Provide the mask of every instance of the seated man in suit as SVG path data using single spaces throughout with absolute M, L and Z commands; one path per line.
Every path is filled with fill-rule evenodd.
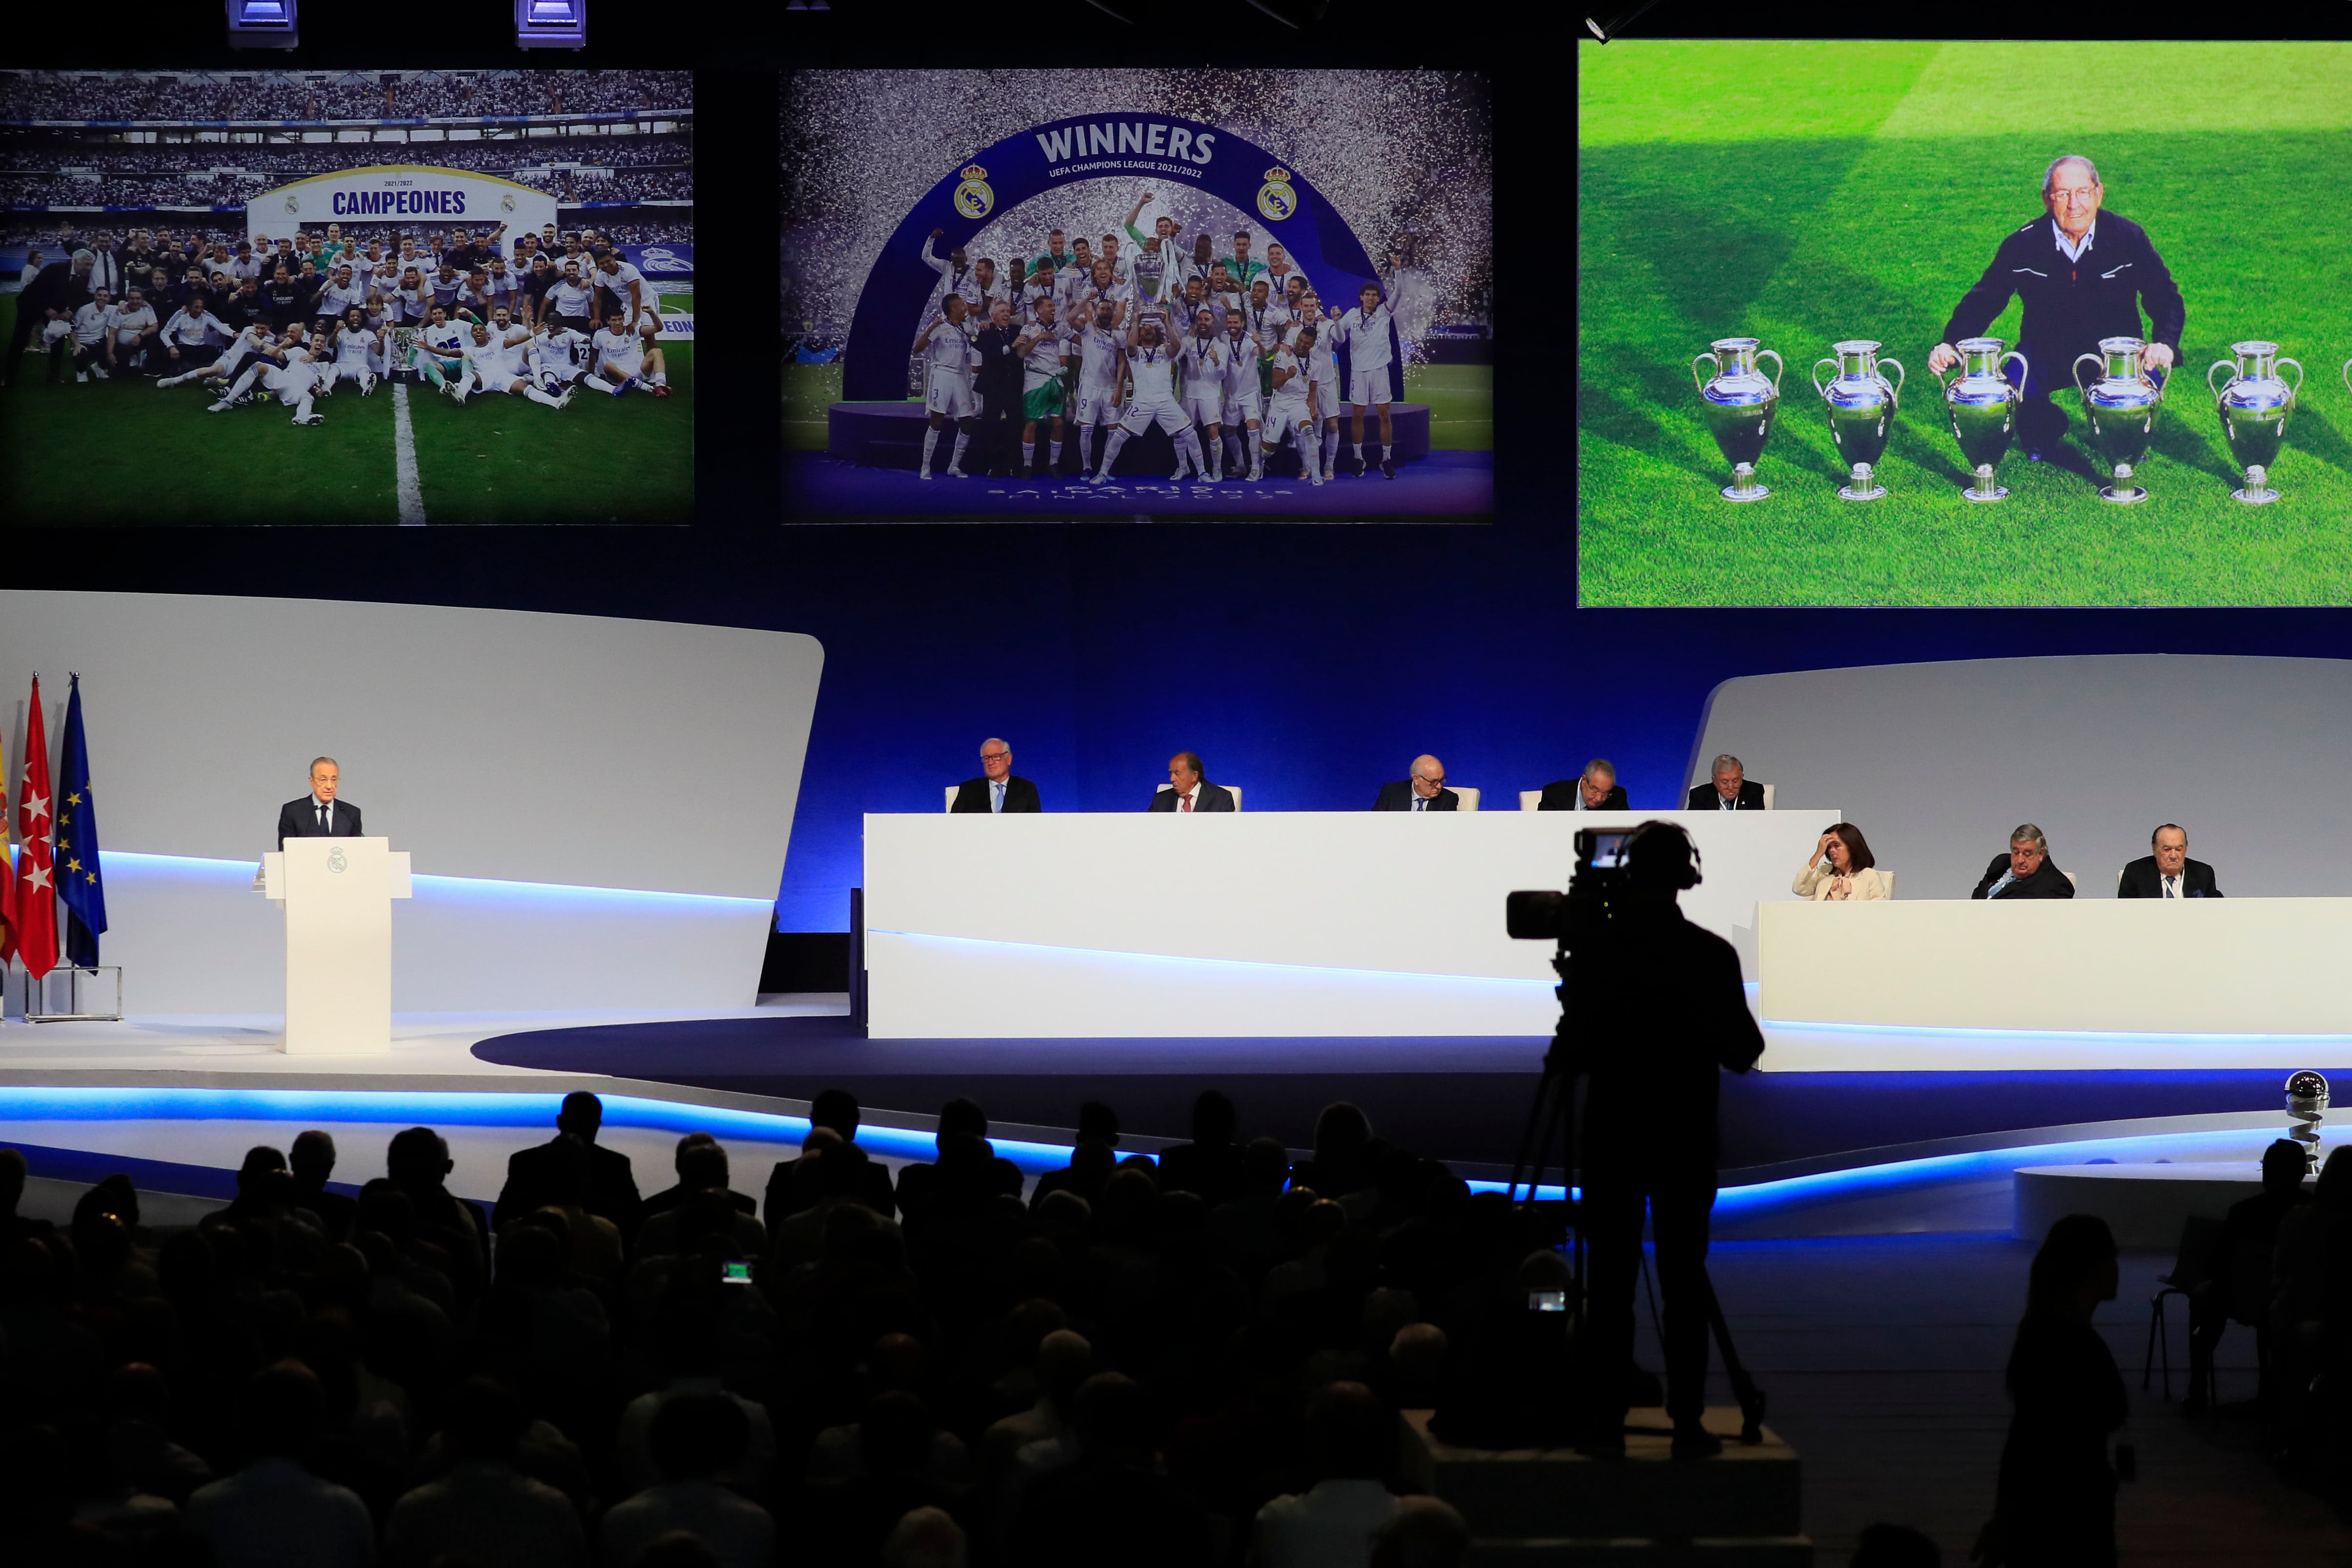
M 801 1169 L 808 1151 L 804 1148 L 802 1156 L 774 1164 L 765 1187 L 763 1215 L 772 1234 L 784 1219 L 806 1207 L 807 1200 L 797 1189 L 805 1182 Z M 821 1128 L 832 1131 L 842 1143 L 855 1143 L 862 1118 L 862 1109 L 855 1095 L 837 1087 L 821 1091 L 812 1104 L 810 1114 L 812 1133 Z M 863 1166 L 859 1188 L 855 1197 L 886 1218 L 895 1218 L 896 1207 L 890 1170 L 876 1160 Z
M 2152 854 L 2127 863 L 2123 870 L 2116 896 L 2122 898 L 2222 898 L 2211 867 L 2205 862 L 2188 858 L 2185 829 L 2168 822 L 2158 828 L 2151 836 Z
M 2037 825 L 2022 823 L 2011 833 L 2010 852 L 1993 857 L 1983 878 L 1969 895 L 1971 899 L 2072 899 L 2076 892 L 2072 882 L 2049 858 L 2045 839 Z
M 507 1178 L 491 1216 L 494 1229 L 546 1204 L 555 1181 L 553 1166 L 564 1157 L 555 1145 L 566 1134 L 577 1138 L 588 1150 L 590 1191 L 583 1207 L 614 1223 L 625 1240 L 634 1233 L 639 1219 L 640 1201 L 629 1155 L 596 1144 L 602 1123 L 602 1101 L 593 1092 L 578 1091 L 566 1094 L 558 1111 L 556 1140 L 520 1150 L 509 1156 Z
M 1233 812 L 1238 809 L 1231 790 L 1205 780 L 1203 766 L 1198 755 L 1188 751 L 1174 755 L 1169 761 L 1170 789 L 1157 792 L 1148 809 L 1150 812 Z
M 316 758 L 310 769 L 310 792 L 282 806 L 278 831 L 278 846 L 281 852 L 288 837 L 362 837 L 361 809 L 338 798 L 340 767 L 332 758 Z
M 1444 770 L 1442 762 L 1432 755 L 1423 755 L 1412 761 L 1408 780 L 1383 784 L 1372 809 L 1377 811 L 1452 811 L 1459 810 L 1459 795 L 1444 787 Z
M 1042 812 L 1042 805 L 1037 789 L 1032 781 L 1011 774 L 1013 756 L 1007 742 L 992 737 L 982 743 L 980 751 L 982 775 L 962 782 L 950 810 L 952 814 L 975 813 Z
M 1756 811 L 1764 810 L 1763 786 L 1745 778 L 1743 763 L 1734 756 L 1723 753 L 1713 761 L 1710 785 L 1693 786 L 1687 794 L 1686 810 Z
M 1582 774 L 1577 779 L 1552 782 L 1544 787 L 1537 809 L 1540 810 L 1630 810 L 1626 791 L 1618 782 L 1612 762 L 1604 758 L 1595 758 L 1589 761 Z

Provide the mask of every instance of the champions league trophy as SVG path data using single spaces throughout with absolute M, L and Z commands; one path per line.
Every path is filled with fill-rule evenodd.
M 2005 497 L 2010 492 L 1994 482 L 1995 467 L 2010 445 L 2015 423 L 2015 413 L 2030 368 L 2021 353 L 2012 350 L 2003 354 L 2004 340 L 1991 338 L 1969 338 L 1953 345 L 1963 358 L 1957 378 L 1945 385 L 1944 397 L 1949 422 L 1964 460 L 1975 475 L 1975 485 L 1962 489 L 1962 498 L 1973 502 L 1994 502 Z M 2021 365 L 2021 378 L 2012 384 L 2002 373 L 2003 363 L 2013 357 Z
M 1732 465 L 1734 483 L 1719 493 L 1735 503 L 1759 500 L 1770 493 L 1768 487 L 1755 482 L 1754 468 L 1766 442 L 1780 397 L 1780 378 L 1786 369 L 1778 351 L 1759 348 L 1759 339 L 1732 338 L 1713 341 L 1710 351 L 1694 357 L 1691 371 L 1703 401 L 1703 417 L 1725 459 Z M 1777 374 L 1769 380 L 1761 375 L 1756 361 L 1764 354 L 1774 358 Z M 1696 368 L 1703 362 L 1715 364 L 1717 374 L 1701 384 Z
M 2139 359 L 2146 343 L 2137 338 L 2119 337 L 2100 340 L 2098 354 L 2081 353 L 2071 368 L 2089 419 L 2093 445 L 2114 470 L 2114 484 L 2099 489 L 2100 498 L 2122 505 L 2145 500 L 2148 492 L 2133 483 L 2135 468 L 2147 457 L 2155 416 L 2162 402 L 2164 389 L 2147 373 Z M 2080 371 L 2085 361 L 2105 371 L 2095 381 L 2085 382 Z
M 1833 357 L 1818 361 L 1812 370 L 1813 383 L 1825 402 L 1831 434 L 1843 456 L 1853 465 L 1851 484 L 1839 487 L 1838 497 L 1851 501 L 1870 501 L 1885 497 L 1887 489 L 1873 481 L 1873 468 L 1887 444 L 1901 385 L 1907 375 L 1901 362 L 1891 358 L 1882 362 L 1896 371 L 1898 379 L 1890 385 L 1880 372 L 1876 340 L 1846 340 L 1832 344 Z M 1825 385 L 1819 378 L 1819 370 L 1825 365 L 1834 368 L 1833 379 Z
M 2315 1070 L 2301 1070 L 2292 1074 L 2285 1086 L 2286 1110 L 2293 1123 L 2286 1134 L 2305 1151 L 2307 1171 L 2315 1174 L 2319 1166 L 2320 1125 L 2329 1106 L 2330 1090 L 2326 1078 Z
M 2231 492 L 2232 498 L 2252 506 L 2276 501 L 2279 493 L 2267 487 L 2267 473 L 2279 454 L 2287 420 L 2292 413 L 2303 382 L 2303 367 L 2294 359 L 2279 359 L 2276 342 L 2248 340 L 2231 345 L 2236 361 L 2218 360 L 2208 371 L 2209 392 L 2213 392 L 2225 438 L 2235 463 L 2245 471 L 2245 486 Z M 2277 373 L 2278 367 L 2292 364 L 2298 371 L 2295 384 L 2291 389 Z M 2231 379 L 2217 390 L 2214 386 L 2214 371 L 2231 370 Z

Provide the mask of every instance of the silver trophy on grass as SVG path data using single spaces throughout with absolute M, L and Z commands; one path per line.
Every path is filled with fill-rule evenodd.
M 2099 496 L 2109 503 L 2132 504 L 2147 498 L 2147 491 L 2133 483 L 2135 470 L 2144 460 L 2149 447 L 2154 420 L 2163 400 L 2163 388 L 2148 375 L 2140 361 L 2147 343 L 2137 338 L 2116 337 L 2100 340 L 2097 353 L 2079 354 L 2071 369 L 2089 419 L 2093 446 L 2113 469 L 2114 484 L 2100 487 Z M 2096 379 L 2086 382 L 2081 372 L 2085 361 L 2103 371 Z
M 1846 340 L 1832 344 L 1833 358 L 1822 358 L 1812 368 L 1813 385 L 1824 401 L 1832 440 L 1852 467 L 1851 482 L 1837 490 L 1840 498 L 1856 502 L 1883 498 L 1887 490 L 1874 481 L 1873 469 L 1886 447 L 1906 370 L 1898 360 L 1877 360 L 1878 340 Z M 1832 366 L 1835 374 L 1825 385 L 1818 374 L 1822 366 Z M 1881 365 L 1893 367 L 1897 380 L 1890 385 L 1881 371 Z
M 393 329 L 387 361 L 389 379 L 397 383 L 415 384 L 422 379 L 415 365 L 415 359 L 419 334 L 415 327 L 402 326 Z
M 2244 487 L 2231 491 L 2232 498 L 2252 506 L 2277 500 L 2279 493 L 2267 487 L 2267 474 L 2280 452 L 2287 421 L 2294 410 L 2303 380 L 2303 366 L 2292 358 L 2280 359 L 2276 342 L 2248 340 L 2231 344 L 2234 360 L 2220 360 L 2208 369 L 2209 392 L 2213 392 L 2225 438 L 2234 461 L 2245 473 Z M 2284 365 L 2294 365 L 2297 374 L 2292 388 L 2277 373 Z M 2231 379 L 2217 389 L 2214 384 L 2214 371 L 2230 370 Z
M 2012 350 L 2003 353 L 2004 340 L 1992 338 L 1969 338 L 1953 345 L 1962 358 L 1957 377 L 1944 386 L 1944 399 L 1950 424 L 1963 457 L 1976 477 L 1974 486 L 1962 488 L 1962 497 L 1972 502 L 1997 502 L 2010 493 L 1994 481 L 1995 468 L 2011 443 L 2017 405 L 2021 402 L 2030 367 L 2021 353 Z M 2021 375 L 2013 383 L 2001 373 L 2007 359 L 2018 360 Z
M 1752 338 L 1732 338 L 1714 341 L 1710 351 L 1694 357 L 1691 370 L 1702 399 L 1703 416 L 1722 455 L 1733 466 L 1733 484 L 1720 491 L 1727 499 L 1740 503 L 1760 499 L 1769 494 L 1769 488 L 1755 482 L 1754 468 L 1767 440 L 1780 397 L 1780 379 L 1785 369 L 1781 357 Z M 1775 359 L 1777 374 L 1769 380 L 1762 375 L 1756 361 L 1764 354 Z M 1702 383 L 1696 369 L 1702 363 L 1713 363 L 1717 374 Z

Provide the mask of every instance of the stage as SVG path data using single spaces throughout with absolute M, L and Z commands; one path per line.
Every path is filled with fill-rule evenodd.
M 227 1200 L 244 1149 L 320 1125 L 338 1134 L 341 1186 L 381 1176 L 384 1144 L 402 1125 L 433 1124 L 449 1139 L 462 1196 L 495 1199 L 508 1153 L 549 1136 L 560 1095 L 583 1088 L 605 1098 L 604 1143 L 632 1155 L 644 1191 L 665 1185 L 677 1139 L 707 1129 L 730 1148 L 736 1188 L 758 1194 L 773 1160 L 791 1157 L 806 1134 L 809 1100 L 827 1086 L 849 1088 L 866 1109 L 861 1139 L 886 1166 L 930 1157 L 936 1109 L 950 1096 L 971 1096 L 988 1112 L 995 1147 L 1033 1176 L 1066 1163 L 1080 1101 L 1101 1098 L 1122 1118 L 1121 1152 L 1148 1154 L 1186 1138 L 1192 1098 L 1213 1086 L 1238 1103 L 1243 1138 L 1266 1134 L 1304 1154 L 1321 1106 L 1342 1098 L 1364 1107 L 1378 1134 L 1439 1159 L 1482 1186 L 1507 1177 L 1548 1041 L 1541 1037 L 1159 1040 L 868 1040 L 850 1023 L 842 996 L 766 997 L 759 1007 L 710 1012 L 621 1011 L 396 1015 L 393 1052 L 377 1058 L 291 1059 L 275 1049 L 276 1019 L 229 1015 L 133 1018 L 120 1023 L 0 1024 L 0 1140 L 25 1150 L 36 1181 L 28 1206 L 68 1205 L 82 1186 L 118 1168 L 185 1218 Z M 2187 1071 L 1854 1072 L 1769 1071 L 1796 1041 L 1768 1024 L 1765 1071 L 1723 1081 L 1719 1236 L 1752 1238 L 1960 1232 L 2007 1234 L 2053 1200 L 2028 1197 L 2020 1169 L 2135 1167 L 2165 1181 L 2167 1191 L 2070 1184 L 2067 1201 L 2112 1207 L 2138 1237 L 2174 1224 L 2179 1205 L 2251 1186 L 2250 1164 L 2285 1127 L 2279 1089 L 2291 1068 Z M 1676 1136 L 1670 1107 L 1660 1107 L 1660 1136 Z M 2179 1180 L 2182 1166 L 2202 1166 L 2210 1181 Z

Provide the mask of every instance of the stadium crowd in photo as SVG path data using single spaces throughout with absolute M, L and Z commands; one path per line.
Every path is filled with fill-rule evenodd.
M 383 71 L 0 73 L 0 425 L 18 445 L 136 430 L 153 451 L 214 454 L 191 468 L 142 468 L 98 480 L 38 462 L 10 466 L 11 511 L 25 521 L 215 522 L 231 481 L 220 442 L 262 461 L 314 462 L 335 476 L 321 487 L 319 521 L 646 522 L 692 515 L 693 93 L 689 72 Z M 613 472 L 594 481 L 560 454 L 582 440 L 613 455 Z M 274 411 L 289 432 L 257 429 L 257 411 Z
M 1485 78 L 1469 73 L 1031 72 L 813 72 L 787 77 L 783 101 L 786 509 L 806 518 L 1254 517 L 1299 521 L 1482 517 L 1491 506 L 1490 126 Z M 1381 95 L 1401 110 L 1350 139 L 1314 112 L 1330 96 Z M 885 154 L 830 132 L 872 115 L 908 127 Z

